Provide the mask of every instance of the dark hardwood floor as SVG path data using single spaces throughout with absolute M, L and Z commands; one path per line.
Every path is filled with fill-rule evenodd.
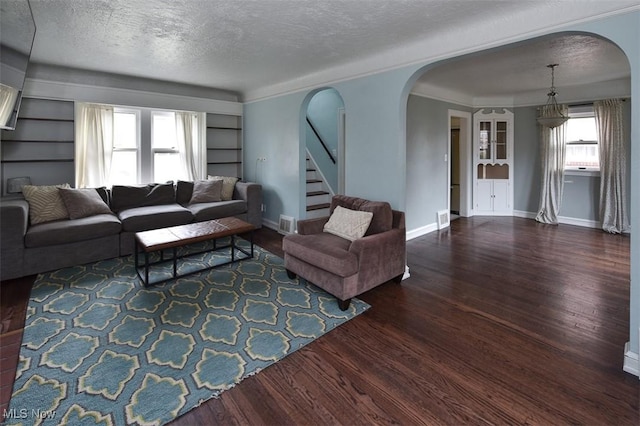
M 411 276 L 400 285 L 389 282 L 361 296 L 373 308 L 342 326 L 176 420 L 174 425 L 397 424 L 430 424 L 639 425 L 639 379 L 622 371 L 624 345 L 629 335 L 629 238 L 566 225 L 547 226 L 528 219 L 477 217 L 453 221 L 449 229 L 408 241 L 408 260 Z M 2 282 L 0 303 L 2 333 L 0 337 L 2 386 L 1 407 L 6 408 L 18 351 L 31 278 Z M 281 256 L 281 236 L 267 229 L 256 233 L 256 243 Z

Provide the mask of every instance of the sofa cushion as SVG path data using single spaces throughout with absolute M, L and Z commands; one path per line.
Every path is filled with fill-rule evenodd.
M 195 181 L 193 185 L 192 195 L 189 204 L 204 203 L 217 202 L 221 201 L 221 194 L 223 183 L 221 179 L 217 180 L 211 180 Z
M 127 209 L 132 208 L 147 206 L 163 205 L 175 203 L 175 190 L 172 182 L 162 184 L 150 184 L 142 186 L 131 186 L 113 185 L 111 193 L 111 206 L 113 211 L 117 213 Z
M 69 219 L 75 219 L 102 214 L 112 214 L 111 210 L 103 198 L 95 188 L 82 188 L 78 189 L 64 188 L 60 188 L 59 193 L 69 214 Z
M 189 204 L 192 196 L 194 182 L 190 181 L 185 181 L 179 180 L 176 185 L 176 202 L 181 205 L 185 206 Z
M 23 186 L 22 190 L 25 198 L 29 204 L 29 215 L 31 224 L 37 224 L 55 220 L 65 219 L 69 219 L 69 214 L 63 201 L 59 193 L 59 188 L 70 188 L 69 184 L 66 183 L 61 185 L 40 186 L 28 185 Z
M 348 277 L 358 272 L 358 259 L 356 255 L 349 252 L 351 242 L 343 238 L 327 233 L 309 235 L 289 234 L 283 240 L 283 251 L 316 267 L 325 270 L 342 277 Z
M 189 205 L 185 207 L 190 210 L 194 216 L 197 222 L 225 217 L 236 216 L 247 212 L 247 203 L 243 200 L 233 200 L 229 201 L 223 201 L 211 203 L 201 203 Z
M 389 203 L 377 201 L 371 201 L 360 198 L 341 195 L 336 195 L 332 197 L 331 206 L 331 213 L 338 206 L 353 210 L 366 211 L 373 213 L 373 217 L 370 225 L 365 235 L 371 235 L 391 230 L 393 222 L 393 212 Z
M 329 219 L 323 227 L 323 232 L 327 232 L 352 241 L 363 237 L 365 234 L 371 222 L 373 216 L 373 212 L 352 210 L 340 206 L 336 206 Z
M 71 243 L 99 238 L 120 233 L 122 227 L 121 223 L 115 215 L 111 214 L 101 214 L 83 218 L 70 220 L 61 220 L 38 224 L 29 227 L 25 236 L 25 247 L 37 247 Z
M 123 210 L 117 214 L 122 224 L 123 231 L 136 232 L 185 224 L 193 222 L 193 214 L 187 209 L 175 203 L 169 204 L 139 207 Z
M 239 179 L 239 178 L 235 177 L 225 176 L 213 176 L 209 175 L 208 178 L 210 180 L 222 180 L 223 182 L 222 188 L 221 197 L 223 201 L 230 201 L 233 197 L 235 186 Z

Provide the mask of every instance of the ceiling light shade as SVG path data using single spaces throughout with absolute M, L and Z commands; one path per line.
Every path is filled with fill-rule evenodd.
M 567 121 L 569 117 L 565 116 L 562 112 L 561 109 L 557 103 L 556 97 L 557 93 L 555 89 L 554 80 L 554 68 L 559 64 L 550 64 L 546 66 L 551 69 L 551 85 L 546 105 L 542 109 L 541 115 L 536 121 L 544 127 L 552 129 L 561 125 Z

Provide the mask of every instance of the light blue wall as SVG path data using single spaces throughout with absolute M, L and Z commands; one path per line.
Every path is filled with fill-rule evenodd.
M 265 207 L 263 218 L 277 225 L 280 214 L 300 218 L 304 201 L 302 193 L 304 173 L 300 173 L 304 152 L 300 144 L 301 134 L 300 125 L 301 107 L 305 97 L 303 92 L 244 105 L 244 113 L 243 133 L 244 137 L 243 158 L 246 179 L 262 184 L 263 188 L 263 200 Z M 263 163 L 256 160 L 261 157 L 267 158 Z
M 406 123 L 404 113 L 406 107 L 405 86 L 415 70 L 409 69 L 378 74 L 333 85 L 343 99 L 346 113 L 345 134 L 345 194 L 376 200 L 386 200 L 395 208 L 404 209 L 406 168 L 405 141 Z M 264 200 L 267 209 L 263 217 L 268 224 L 277 225 L 280 213 L 298 218 L 304 217 L 304 169 L 305 119 L 306 107 L 315 92 L 295 93 L 244 104 L 244 162 L 247 179 L 255 179 L 264 185 Z M 256 161 L 258 157 L 267 157 L 265 162 Z
M 535 107 L 513 108 L 514 117 L 514 210 L 522 212 L 537 212 L 539 205 L 541 174 L 541 169 L 539 139 L 539 131 L 536 124 L 537 111 Z
M 338 92 L 333 89 L 325 89 L 315 94 L 309 102 L 307 109 L 307 114 L 314 126 L 316 130 L 336 160 L 337 161 L 333 163 L 313 132 L 309 126 L 306 132 L 306 146 L 329 185 L 336 194 L 338 187 L 338 168 L 337 163 L 339 109 L 344 108 L 344 104 Z
M 406 155 L 407 166 L 406 187 L 407 196 L 405 208 L 407 230 L 411 231 L 431 225 L 437 222 L 437 211 L 448 209 L 448 201 L 449 189 L 448 178 L 449 168 L 444 156 L 448 155 L 450 126 L 448 113 L 450 109 L 471 112 L 470 108 L 410 94 L 407 106 Z
M 424 63 L 345 81 L 333 85 L 343 98 L 346 112 L 346 194 L 367 198 L 388 200 L 394 208 L 405 209 L 407 197 L 406 131 L 408 94 L 416 79 L 429 64 Z M 296 217 L 301 217 L 303 202 L 300 144 L 305 135 L 300 131 L 302 120 L 300 112 L 304 102 L 308 102 L 306 92 L 280 96 L 247 104 L 245 108 L 245 161 L 249 178 L 255 172 L 265 186 L 266 220 L 277 223 L 279 213 L 288 213 Z M 618 44 L 626 54 L 631 64 L 632 99 L 640 99 L 640 12 L 634 12 L 566 27 L 564 31 L 583 31 L 601 35 Z M 632 108 L 632 134 L 631 174 L 632 190 L 631 211 L 632 229 L 640 229 L 640 137 L 640 108 Z M 640 305 L 640 237 L 631 237 L 631 263 L 630 350 L 637 354 Z M 255 170 L 255 158 L 264 154 L 268 159 Z

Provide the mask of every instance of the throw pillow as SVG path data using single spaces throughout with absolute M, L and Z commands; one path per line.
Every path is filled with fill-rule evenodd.
M 69 189 L 65 188 L 60 188 L 59 191 L 62 199 L 69 214 L 69 219 L 75 219 L 92 216 L 100 214 L 113 214 L 109 207 L 104 201 L 96 189 L 92 188 Z
M 223 180 L 205 180 L 201 181 L 194 181 L 192 196 L 189 204 L 211 202 L 217 202 L 221 201 L 221 193 L 223 185 Z
M 240 178 L 235 177 L 223 176 L 213 176 L 209 175 L 208 178 L 210 180 L 217 180 L 221 179 L 223 181 L 222 186 L 221 197 L 222 201 L 227 201 L 232 200 L 234 191 L 235 185 Z
M 69 214 L 63 201 L 59 193 L 59 188 L 70 188 L 69 183 L 61 185 L 40 186 L 28 185 L 23 186 L 23 194 L 29 205 L 29 215 L 31 224 L 37 224 L 57 220 L 69 218 Z
M 352 241 L 363 237 L 365 234 L 371 222 L 374 213 L 369 212 L 352 210 L 337 206 L 332 213 L 328 221 L 324 226 L 323 231 L 329 233 L 333 234 Z

